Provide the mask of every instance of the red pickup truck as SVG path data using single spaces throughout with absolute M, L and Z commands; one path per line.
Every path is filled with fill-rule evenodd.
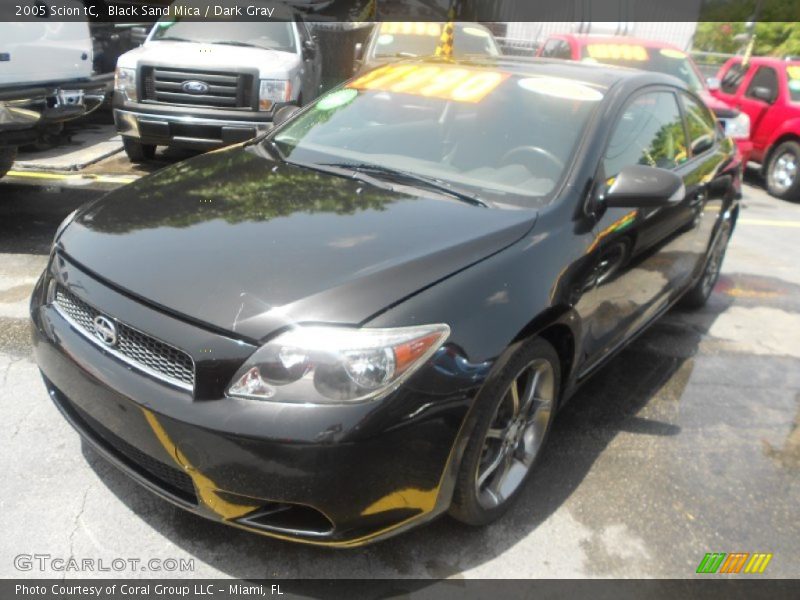
M 751 151 L 750 132 L 750 120 L 747 113 L 739 110 L 725 101 L 714 97 L 690 56 L 676 47 L 663 42 L 626 37 L 585 34 L 560 34 L 550 36 L 539 48 L 537 56 L 589 62 L 597 62 L 666 73 L 683 80 L 692 91 L 698 95 L 715 114 L 729 136 L 735 140 L 741 155 L 743 164 L 747 163 Z
M 734 106 L 747 113 L 751 121 L 751 139 L 753 148 L 750 160 L 761 164 L 769 193 L 777 197 L 800 202 L 800 177 L 798 173 L 800 162 L 800 61 L 787 61 L 775 58 L 759 57 L 744 63 L 742 56 L 727 60 L 719 72 L 720 87 L 712 92 L 717 98 Z

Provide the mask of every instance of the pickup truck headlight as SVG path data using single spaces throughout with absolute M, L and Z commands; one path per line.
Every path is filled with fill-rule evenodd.
M 285 332 L 256 351 L 234 377 L 226 393 L 230 397 L 297 403 L 320 404 L 348 403 L 369 400 L 384 396 L 397 387 L 432 356 L 450 334 L 450 327 L 442 324 L 388 329 L 359 329 L 318 326 L 299 327 Z
M 750 118 L 746 113 L 740 112 L 735 118 L 727 119 L 725 123 L 725 130 L 726 134 L 734 139 L 749 139 L 750 135 Z
M 288 102 L 291 98 L 291 93 L 292 89 L 291 82 L 287 80 L 260 80 L 259 99 L 259 109 L 263 111 L 267 111 L 272 109 L 273 105 L 279 102 Z
M 114 87 L 115 93 L 122 93 L 127 100 L 134 102 L 138 101 L 138 98 L 136 84 L 136 70 L 128 68 L 117 68 L 115 72 L 115 80 Z

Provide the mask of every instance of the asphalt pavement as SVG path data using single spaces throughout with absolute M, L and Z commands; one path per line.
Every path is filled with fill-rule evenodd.
M 0 577 L 146 576 L 259 578 L 264 577 L 692 577 L 706 552 L 765 552 L 774 555 L 761 577 L 800 577 L 800 206 L 769 197 L 755 180 L 745 186 L 742 214 L 723 267 L 722 276 L 706 309 L 696 312 L 671 311 L 586 384 L 559 415 L 539 468 L 518 502 L 501 522 L 483 529 L 468 528 L 446 518 L 398 537 L 361 549 L 331 550 L 277 541 L 206 521 L 171 506 L 129 480 L 87 447 L 50 402 L 31 357 L 26 310 L 31 287 L 44 266 L 51 238 L 60 220 L 79 205 L 99 195 L 91 186 L 68 186 L 42 180 L 42 185 L 0 183 L 0 387 L 5 416 L 0 421 L 0 530 L 5 535 L 0 550 Z M 14 558 L 25 554 L 94 560 L 94 570 L 63 572 L 52 567 L 20 572 Z M 141 568 L 149 559 L 192 561 L 186 571 L 154 572 Z M 108 565 L 127 563 L 121 570 L 97 571 Z

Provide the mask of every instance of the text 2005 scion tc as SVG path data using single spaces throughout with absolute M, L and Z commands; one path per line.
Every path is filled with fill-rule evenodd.
M 131 184 L 81 209 L 58 230 L 48 268 L 35 289 L 31 305 L 36 356 L 52 399 L 80 433 L 125 472 L 156 493 L 200 515 L 265 534 L 312 543 L 349 546 L 388 536 L 447 512 L 468 524 L 485 524 L 499 517 L 519 493 L 540 454 L 557 408 L 593 370 L 677 300 L 699 307 L 711 293 L 737 214 L 741 164 L 707 108 L 677 80 L 659 74 L 574 63 L 496 59 L 467 62 L 413 61 L 384 66 L 334 90 L 282 123 L 265 139 L 192 159 Z

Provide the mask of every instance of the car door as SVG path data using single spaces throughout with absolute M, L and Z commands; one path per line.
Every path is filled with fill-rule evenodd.
M 584 284 L 584 293 L 575 306 L 583 322 L 582 360 L 585 373 L 667 306 L 688 284 L 699 257 L 695 236 L 701 207 L 693 195 L 688 195 L 676 205 L 646 209 L 628 208 L 604 208 L 600 199 L 594 230 L 595 239 L 588 250 L 588 263 L 594 267 Z M 612 130 L 598 173 L 601 188 L 597 195 L 612 185 L 617 174 L 627 165 L 647 165 L 675 171 L 687 181 L 693 178 L 685 125 L 675 91 L 669 88 L 650 88 L 630 99 Z
M 781 123 L 779 111 L 770 110 L 779 100 L 780 96 L 779 77 L 777 70 L 771 66 L 762 65 L 757 67 L 747 83 L 744 92 L 739 98 L 738 107 L 749 115 L 751 122 L 751 138 L 754 148 L 754 155 L 760 160 L 773 132 Z
M 702 268 L 707 248 L 709 247 L 716 223 L 723 210 L 724 203 L 732 184 L 730 172 L 720 173 L 720 167 L 726 158 L 726 153 L 719 147 L 725 135 L 718 126 L 714 114 L 696 97 L 686 92 L 678 92 L 686 122 L 690 156 L 689 161 L 682 166 L 686 191 L 690 206 L 695 210 L 694 237 L 693 252 L 696 257 L 695 272 Z

